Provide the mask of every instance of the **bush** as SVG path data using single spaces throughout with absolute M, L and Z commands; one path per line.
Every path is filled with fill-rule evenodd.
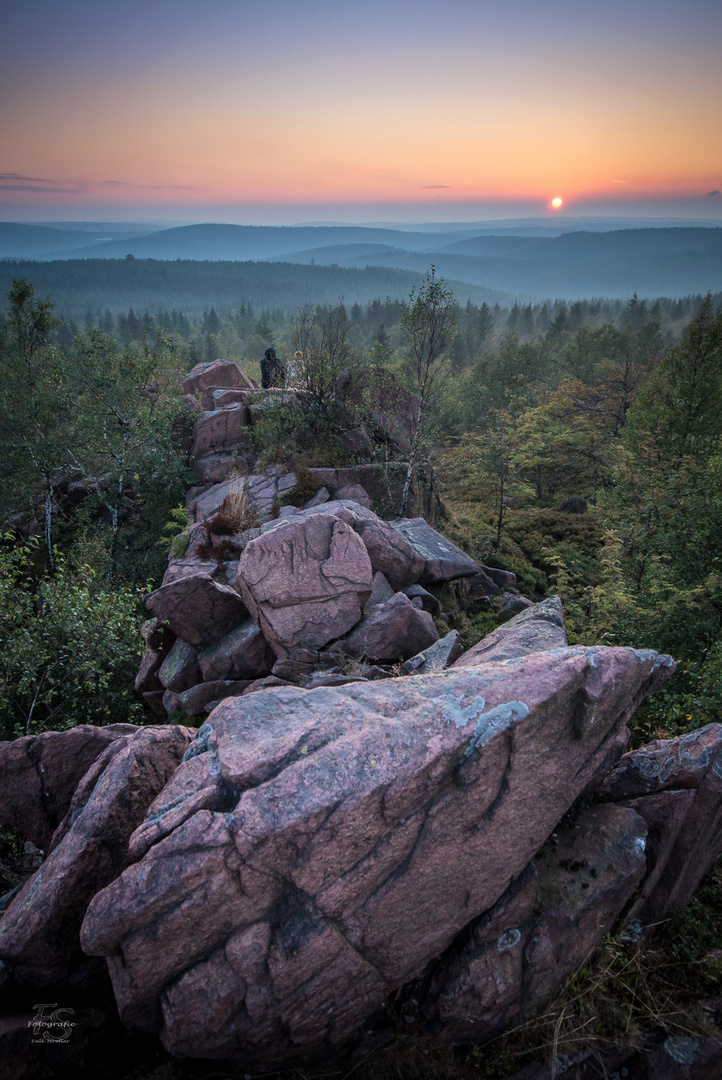
M 206 523 L 206 529 L 210 535 L 235 535 L 257 525 L 257 514 L 251 499 L 243 492 L 231 492 L 226 495 L 217 512 L 211 520 Z
M 31 576 L 32 560 L 36 544 L 14 545 L 12 537 L 5 536 L 5 547 L 0 548 L 0 738 L 6 739 L 88 723 L 101 724 L 142 720 L 143 707 L 133 695 L 133 681 L 142 651 L 141 627 L 144 620 L 141 602 L 147 590 L 131 586 L 109 589 L 100 586 L 96 573 L 87 565 L 74 573 L 60 557 L 54 575 L 36 583 Z

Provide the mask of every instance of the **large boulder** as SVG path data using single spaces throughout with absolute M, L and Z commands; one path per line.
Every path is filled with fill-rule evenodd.
M 253 385 L 234 362 L 218 359 L 214 361 L 196 364 L 182 382 L 183 393 L 198 397 L 209 387 L 220 387 L 252 389 Z
M 567 639 L 560 597 L 554 596 L 530 607 L 488 635 L 461 655 L 454 664 L 455 668 L 472 667 L 491 662 L 521 657 L 537 652 L 547 651 L 567 646 Z
M 87 954 L 106 956 L 122 1020 L 129 1025 L 158 1032 L 173 1055 L 237 1059 L 270 1068 L 338 1045 L 396 989 L 422 973 L 470 922 L 489 911 L 541 847 L 567 809 L 596 776 L 609 748 L 623 741 L 626 722 L 644 696 L 674 669 L 671 659 L 630 649 L 576 647 L 414 678 L 306 690 L 283 686 L 223 702 L 213 711 L 162 797 L 165 809 L 158 807 L 143 825 L 144 843 L 132 846 L 139 860 L 93 899 L 83 925 L 82 942 Z
M 116 724 L 101 728 L 90 725 L 82 725 L 63 732 L 51 732 L 0 743 L 0 821 L 18 830 L 22 836 L 46 852 L 51 838 L 67 811 L 80 780 L 111 743 L 136 731 L 132 724 Z
M 66 815 L 53 838 L 53 848 L 39 870 L 24 885 L 0 920 L 0 960 L 20 983 L 31 987 L 57 986 L 71 979 L 83 960 L 77 937 L 90 898 L 118 875 L 127 866 L 129 837 L 145 816 L 149 806 L 173 774 L 196 731 L 174 726 L 139 728 L 111 743 L 92 765 L 76 789 Z
M 316 650 L 344 634 L 360 620 L 364 604 L 372 589 L 372 570 L 366 548 L 351 527 L 333 515 L 320 513 L 298 520 L 280 522 L 272 529 L 248 543 L 240 559 L 237 586 L 253 617 L 279 659 L 290 659 L 296 649 Z
M 479 564 L 447 538 L 431 527 L 424 518 L 405 519 L 399 518 L 390 524 L 407 540 L 424 561 L 424 568 L 417 580 L 423 586 L 439 584 L 449 580 L 477 575 L 482 568 Z
M 217 642 L 230 631 L 248 618 L 248 612 L 238 592 L 228 586 L 219 584 L 206 574 L 197 574 L 176 580 L 162 586 L 148 597 L 145 605 L 159 621 L 167 623 L 176 635 L 189 645 L 204 648 Z
M 413 605 L 409 598 L 402 593 L 397 593 L 383 603 L 374 605 L 363 617 L 343 642 L 343 649 L 349 655 L 358 659 L 367 659 L 384 663 L 410 659 L 438 641 L 439 636 L 431 615 Z
M 332 514 L 349 524 L 360 537 L 368 553 L 374 573 L 383 573 L 393 590 L 397 591 L 416 582 L 424 567 L 424 560 L 402 534 L 365 506 L 352 500 L 333 499 L 318 506 L 312 506 L 292 512 L 286 520 L 299 521 L 320 514 Z M 273 527 L 272 523 L 266 523 L 265 529 Z

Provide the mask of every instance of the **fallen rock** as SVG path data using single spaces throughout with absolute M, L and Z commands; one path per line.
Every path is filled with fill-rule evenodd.
M 330 641 L 340 637 L 359 621 L 363 607 L 372 587 L 371 563 L 362 541 L 348 525 L 333 515 L 312 513 L 308 516 L 281 522 L 248 544 L 240 558 L 237 587 L 277 658 L 289 659 L 296 648 L 319 649 Z
M 441 605 L 439 599 L 420 585 L 416 584 L 407 587 L 401 590 L 413 602 L 420 599 L 423 610 L 427 611 L 433 616 L 441 615 Z
M 239 696 L 250 684 L 251 680 L 216 680 L 211 682 L 203 682 L 179 693 L 166 691 L 163 697 L 163 705 L 167 714 L 171 716 L 179 710 L 189 717 L 202 716 L 211 702 L 218 702 L 226 697 Z
M 657 740 L 624 756 L 612 773 L 599 788 L 598 799 L 622 801 L 650 821 L 650 829 L 655 831 L 655 863 L 649 880 L 643 882 L 641 901 L 635 904 L 635 914 L 643 925 L 656 924 L 671 910 L 681 910 L 690 900 L 705 873 L 722 853 L 722 724 L 711 724 L 697 731 L 669 740 Z M 676 792 L 678 797 L 673 801 L 659 796 Z M 681 795 L 691 791 L 694 797 L 683 799 Z
M 489 662 L 517 658 L 566 646 L 567 640 L 560 597 L 551 597 L 529 608 L 494 631 L 464 653 L 454 664 L 455 668 L 471 667 Z
M 516 575 L 512 572 L 493 567 L 486 566 L 482 566 L 483 573 L 496 584 L 498 589 L 512 591 L 516 590 Z
M 51 838 L 67 811 L 81 778 L 112 742 L 138 731 L 133 724 L 116 724 L 101 728 L 89 725 L 82 725 L 63 732 L 51 732 L 0 743 L 0 820 L 18 831 L 43 851 L 47 851 Z
M 163 663 L 158 673 L 159 679 L 163 689 L 180 693 L 188 689 L 202 680 L 202 676 L 198 661 L 198 649 L 182 640 L 178 637 Z
M 87 954 L 106 956 L 123 1022 L 160 1033 L 166 1047 L 177 1056 L 232 1058 L 264 1069 L 322 1053 L 343 1041 L 398 988 L 418 975 L 452 943 L 459 931 L 492 907 L 538 851 L 563 814 L 596 775 L 611 746 L 619 747 L 627 720 L 643 697 L 674 669 L 671 659 L 629 649 L 576 647 L 444 674 L 310 690 L 282 686 L 223 702 L 212 713 L 163 796 L 171 809 L 152 815 L 153 841 L 139 860 L 93 899 L 86 915 L 81 938 Z M 186 793 L 202 792 L 200 809 Z
M 448 667 L 462 652 L 458 631 L 453 630 L 423 651 L 417 654 L 405 662 L 400 669 L 403 675 L 414 675 L 438 673 Z
M 203 678 L 207 682 L 222 680 L 254 680 L 269 675 L 275 661 L 275 656 L 257 624 L 249 618 L 231 631 L 215 644 L 202 651 L 197 658 Z
M 481 568 L 479 564 L 449 540 L 434 529 L 422 518 L 407 519 L 401 518 L 391 523 L 392 527 L 402 534 L 423 559 L 425 566 L 418 579 L 419 584 L 427 586 L 458 578 L 477 575 Z
M 505 593 L 501 596 L 503 601 L 499 614 L 501 618 L 509 619 L 527 610 L 533 606 L 533 601 L 524 596 Z
M 415 607 L 404 593 L 396 593 L 390 599 L 371 608 L 343 641 L 343 649 L 349 655 L 357 659 L 368 659 L 382 663 L 406 660 L 437 642 L 439 636 L 431 616 L 426 612 Z
M 557 832 L 554 843 L 547 843 L 491 910 L 474 927 L 461 947 L 454 949 L 436 966 L 429 998 L 434 1004 L 429 1017 L 440 1041 L 458 1043 L 488 1040 L 494 1033 L 533 1014 L 559 985 L 601 944 L 643 876 L 645 869 L 646 824 L 633 810 L 607 805 L 581 810 L 573 825 Z
M 77 937 L 89 900 L 127 866 L 128 839 L 143 819 L 150 804 L 175 771 L 196 731 L 174 726 L 135 728 L 106 747 L 78 786 L 64 820 L 53 840 L 53 848 L 39 870 L 28 880 L 0 920 L 0 960 L 20 983 L 31 988 L 56 987 L 72 980 L 83 959 Z
M 145 605 L 159 620 L 167 623 L 178 638 L 193 646 L 204 648 L 217 642 L 232 629 L 248 619 L 248 612 L 238 593 L 228 586 L 219 584 L 205 574 L 196 574 L 163 585 L 148 597 Z
M 327 488 L 322 487 L 304 504 L 304 508 L 307 509 L 328 502 L 330 499 L 330 494 Z

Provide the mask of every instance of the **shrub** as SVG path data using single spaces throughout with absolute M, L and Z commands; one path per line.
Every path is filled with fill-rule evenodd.
M 141 602 L 147 590 L 133 585 L 109 589 L 100 586 L 96 572 L 87 566 L 72 572 L 61 557 L 57 557 L 56 572 L 39 583 L 30 576 L 35 544 L 13 545 L 13 537 L 4 537 L 6 546 L 0 549 L 0 738 L 7 739 L 54 729 L 65 729 L 81 723 L 103 724 L 141 720 L 144 706 L 133 695 L 133 681 L 142 650 L 141 629 L 144 619 Z

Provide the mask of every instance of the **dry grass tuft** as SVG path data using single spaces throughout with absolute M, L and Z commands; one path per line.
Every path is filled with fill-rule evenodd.
M 257 525 L 257 515 L 255 507 L 249 497 L 243 492 L 231 492 L 225 497 L 216 514 L 204 525 L 210 535 L 235 535 Z

